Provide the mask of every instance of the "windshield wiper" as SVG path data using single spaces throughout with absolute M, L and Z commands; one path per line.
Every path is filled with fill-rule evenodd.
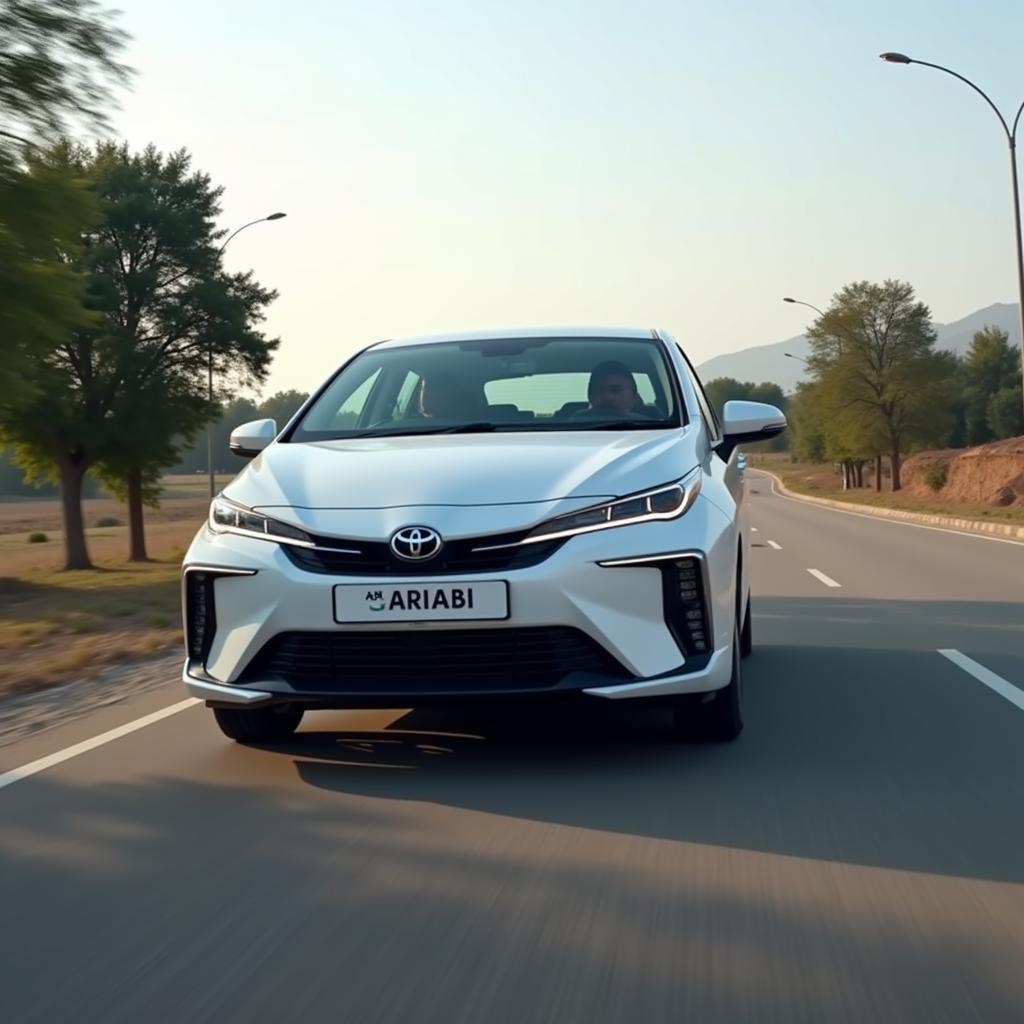
M 641 429 L 651 429 L 671 427 L 676 425 L 674 421 L 664 420 L 622 419 L 623 420 L 589 422 L 584 421 L 578 425 L 567 426 L 562 429 L 585 430 L 618 430 Z
M 423 436 L 429 435 L 492 432 L 497 429 L 497 425 L 487 421 L 480 421 L 444 427 L 421 429 L 402 429 L 398 430 L 380 429 L 364 431 L 350 435 L 350 439 L 380 437 Z

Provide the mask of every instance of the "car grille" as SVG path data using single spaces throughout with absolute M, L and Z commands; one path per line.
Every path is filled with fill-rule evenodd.
M 293 564 L 305 571 L 322 574 L 376 577 L 423 575 L 443 575 L 507 571 L 525 568 L 539 564 L 560 548 L 567 538 L 561 538 L 529 544 L 519 544 L 525 533 L 479 537 L 446 542 L 438 556 L 419 562 L 403 561 L 394 556 L 388 543 L 379 542 L 349 541 L 332 538 L 316 538 L 318 547 L 314 549 L 282 544 L 282 549 Z
M 379 631 L 292 632 L 280 634 L 268 642 L 246 669 L 241 682 L 253 682 L 277 676 L 299 690 L 310 692 L 433 692 L 534 690 L 556 687 L 575 672 L 614 684 L 633 678 L 609 652 L 583 632 L 571 627 L 509 627 L 498 629 L 461 629 L 418 631 Z

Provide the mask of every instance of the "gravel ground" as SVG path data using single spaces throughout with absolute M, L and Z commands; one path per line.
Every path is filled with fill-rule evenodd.
M 8 698 L 0 702 L 0 747 L 82 717 L 101 707 L 117 703 L 131 696 L 157 688 L 180 676 L 182 656 L 176 648 L 172 653 L 165 653 L 155 658 L 112 666 L 93 679 L 74 682 Z

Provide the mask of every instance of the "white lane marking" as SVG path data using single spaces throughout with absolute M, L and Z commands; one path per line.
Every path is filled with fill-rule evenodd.
M 1014 705 L 1024 712 L 1024 692 L 982 665 L 955 649 L 939 649 L 938 653 L 944 657 Z
M 0 789 L 4 788 L 31 776 L 153 724 L 187 709 L 203 703 L 199 698 L 189 698 L 131 722 L 27 764 L 0 774 Z
M 814 577 L 828 587 L 833 588 L 840 588 L 841 584 L 832 579 L 828 576 L 816 569 L 808 568 L 807 571 Z
M 757 527 L 751 527 L 752 532 L 759 532 Z
M 984 533 L 939 527 L 903 520 L 884 517 L 821 505 L 777 493 L 775 479 L 771 478 L 771 493 L 777 497 L 802 504 L 803 506 L 865 519 L 878 523 L 915 528 L 975 539 L 1024 547 L 1024 541 L 990 535 Z
M 769 546 L 776 550 L 782 550 L 782 546 L 773 540 L 768 540 L 767 543 Z

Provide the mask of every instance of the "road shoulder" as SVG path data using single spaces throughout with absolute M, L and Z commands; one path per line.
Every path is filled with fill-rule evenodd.
M 926 525 L 971 535 L 984 535 L 1024 541 L 1024 527 L 1018 527 L 1008 524 L 988 522 L 894 509 L 885 509 L 875 506 L 815 497 L 799 493 L 786 487 L 780 478 L 770 471 L 759 467 L 751 467 L 750 473 L 764 474 L 773 481 L 773 490 L 781 496 L 806 503 L 881 519 L 900 521 L 920 525 Z

